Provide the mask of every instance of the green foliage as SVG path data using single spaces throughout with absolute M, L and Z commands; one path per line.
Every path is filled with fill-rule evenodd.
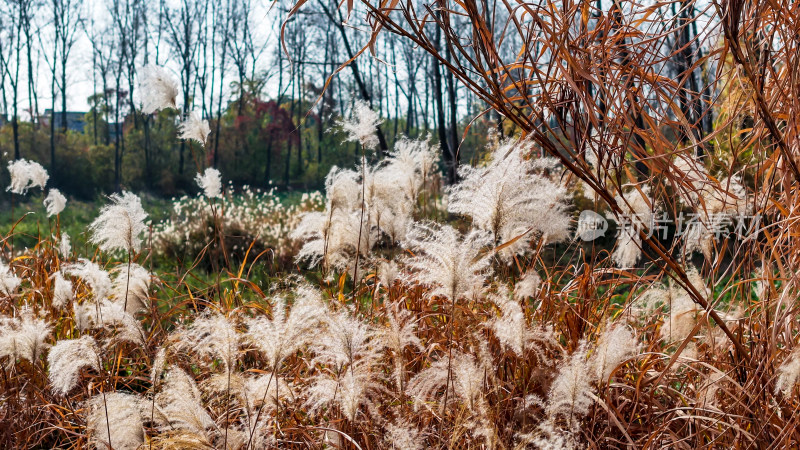
M 50 129 L 45 120 L 35 123 L 19 121 L 20 157 L 40 162 L 51 174 L 50 186 L 58 188 L 68 196 L 90 201 L 100 194 L 113 192 L 115 188 L 115 154 L 121 157 L 120 188 L 165 197 L 197 192 L 193 176 L 207 167 L 215 166 L 222 172 L 225 182 L 264 188 L 271 186 L 299 190 L 321 189 L 327 174 L 333 166 L 350 168 L 357 165 L 359 154 L 356 144 L 346 141 L 337 124 L 341 119 L 331 105 L 326 104 L 321 115 L 313 101 L 300 101 L 284 98 L 279 102 L 257 96 L 258 84 L 249 83 L 242 96 L 224 106 L 220 121 L 209 120 L 212 132 L 206 147 L 176 139 L 180 113 L 168 108 L 148 117 L 138 113 L 126 115 L 121 125 L 122 139 L 116 139 L 112 113 L 103 94 L 89 97 L 90 109 L 85 115 L 83 130 L 62 132 L 60 128 L 55 129 L 55 163 L 51 162 Z M 458 148 L 462 164 L 471 161 L 486 146 L 488 131 L 497 125 L 487 118 L 481 118 L 470 126 Z M 408 128 L 404 117 L 383 122 L 382 128 L 390 148 L 407 132 L 412 137 L 430 136 L 435 143 L 437 136 L 436 130 Z M 14 156 L 14 142 L 11 124 L 0 125 L 0 163 L 3 169 Z M 8 185 L 8 172 L 1 170 L 0 185 Z M 0 204 L 7 205 L 11 197 L 0 193 Z M 380 151 L 368 157 L 374 160 L 384 156 Z M 458 128 L 463 131 L 468 123 L 461 123 Z M 183 168 L 179 163 L 183 151 Z

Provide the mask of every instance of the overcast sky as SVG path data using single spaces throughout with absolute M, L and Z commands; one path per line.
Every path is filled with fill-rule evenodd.
M 89 21 L 85 27 L 81 27 L 69 57 L 67 75 L 67 97 L 68 109 L 72 111 L 88 111 L 89 105 L 87 100 L 93 93 L 92 46 L 85 29 L 91 26 Z M 53 29 L 48 25 L 40 25 L 39 33 L 34 39 L 34 65 L 36 76 L 37 93 L 40 114 L 51 107 L 51 75 L 49 65 L 45 57 L 51 58 Z M 260 7 L 252 14 L 256 39 L 262 42 L 268 42 L 269 48 L 258 63 L 262 66 L 267 66 L 272 58 L 273 43 L 277 40 L 272 26 L 276 11 Z M 84 15 L 94 19 L 95 26 L 100 30 L 110 18 L 106 8 L 107 0 L 83 0 Z M 23 62 L 19 76 L 20 83 L 19 88 L 20 112 L 23 117 L 28 118 L 27 110 L 30 104 L 30 99 L 27 88 L 27 64 L 22 49 Z M 178 77 L 179 64 L 170 62 L 170 46 L 162 41 L 161 62 Z M 36 18 L 37 22 L 47 23 L 51 11 L 41 8 L 41 17 Z M 60 90 L 57 90 L 56 111 L 61 109 Z M 8 102 L 12 101 L 10 84 L 6 83 Z M 102 88 L 98 80 L 98 91 Z M 273 86 L 268 85 L 268 90 Z

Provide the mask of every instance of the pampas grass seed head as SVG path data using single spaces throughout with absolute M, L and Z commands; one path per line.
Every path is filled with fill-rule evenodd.
M 54 281 L 53 297 L 52 304 L 55 309 L 62 309 L 70 302 L 71 302 L 74 296 L 72 282 L 64 278 L 64 277 L 60 271 L 54 273 L 51 277 Z
M 101 250 L 108 252 L 120 251 L 132 252 L 138 250 L 141 244 L 141 236 L 146 230 L 145 220 L 148 214 L 143 210 L 139 197 L 129 192 L 124 192 L 120 194 L 113 194 L 109 197 L 111 204 L 104 206 L 100 211 L 100 215 L 90 224 L 91 242 L 98 245 Z
M 159 110 L 166 108 L 176 108 L 176 100 L 178 93 L 178 84 L 165 68 L 152 65 L 143 68 L 140 89 L 143 95 L 142 102 L 142 112 L 145 114 L 151 114 Z
M 85 284 L 91 288 L 93 296 L 95 302 L 99 302 L 107 298 L 112 289 L 112 282 L 109 274 L 96 263 L 87 259 L 80 258 L 78 262 L 69 264 L 64 266 L 63 270 L 65 274 L 75 276 L 83 280 Z
M 0 295 L 9 297 L 13 296 L 22 281 L 21 279 L 14 274 L 10 267 L 0 262 Z
M 356 101 L 353 106 L 352 117 L 350 120 L 344 120 L 340 122 L 341 127 L 348 135 L 348 140 L 358 142 L 362 145 L 364 149 L 374 150 L 379 145 L 379 140 L 376 134 L 376 129 L 382 121 L 379 115 L 364 101 Z
M 490 270 L 491 252 L 485 252 L 485 248 L 491 244 L 491 236 L 484 232 L 473 230 L 464 236 L 451 226 L 428 223 L 416 223 L 408 235 L 404 245 L 417 255 L 407 260 L 407 264 L 415 272 L 410 275 L 409 279 L 431 288 L 428 295 L 444 297 L 454 302 L 469 292 L 474 285 L 483 283 Z
M 100 371 L 98 349 L 94 339 L 90 336 L 85 335 L 78 339 L 58 341 L 50 350 L 48 356 L 49 378 L 53 392 L 64 395 L 68 393 L 78 382 L 81 369 L 87 367 Z
M 5 356 L 9 357 L 8 366 L 13 366 L 17 359 L 23 359 L 35 364 L 45 349 L 50 346 L 45 342 L 52 329 L 51 325 L 44 320 L 36 317 L 30 312 L 24 312 L 20 318 L 6 319 L 0 319 L 0 358 Z
M 620 323 L 611 323 L 607 328 L 599 340 L 590 360 L 590 364 L 593 374 L 598 382 L 605 383 L 608 379 L 614 369 L 627 359 L 635 355 L 638 351 L 639 346 L 635 335 L 630 328 Z
M 222 184 L 220 171 L 214 168 L 208 168 L 201 174 L 198 173 L 195 179 L 198 185 L 203 191 L 204 195 L 209 199 L 222 197 Z
M 144 442 L 145 434 L 139 406 L 141 400 L 137 395 L 120 392 L 99 393 L 88 401 L 87 429 L 92 442 L 97 450 L 105 450 L 110 448 L 122 450 L 137 450 Z
M 775 386 L 775 393 L 779 394 L 788 399 L 792 394 L 794 387 L 800 379 L 800 350 L 795 349 L 777 370 L 778 376 Z
M 11 183 L 6 190 L 15 194 L 24 195 L 28 189 L 35 187 L 44 188 L 49 178 L 47 171 L 39 164 L 35 162 L 22 159 L 14 161 L 10 161 L 8 165 L 8 169 L 10 173 Z
M 202 119 L 200 113 L 196 111 L 192 111 L 189 115 L 179 126 L 180 138 L 185 139 L 192 139 L 204 146 L 211 131 L 207 120 Z
M 60 191 L 56 189 L 50 189 L 50 190 L 47 196 L 44 200 L 44 205 L 46 208 L 48 216 L 52 216 L 60 214 L 64 210 L 66 203 L 66 198 L 62 195 Z
M 149 306 L 149 290 L 151 282 L 151 274 L 143 267 L 138 264 L 132 263 L 129 268 L 127 265 L 121 265 L 115 269 L 116 275 L 113 281 L 112 293 L 116 303 L 120 303 L 126 306 L 126 312 L 132 314 Z

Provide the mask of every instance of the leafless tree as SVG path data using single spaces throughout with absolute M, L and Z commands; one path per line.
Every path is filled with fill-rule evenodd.
M 183 116 L 188 115 L 192 101 L 192 93 L 193 82 L 196 76 L 193 70 L 194 66 L 194 61 L 198 54 L 198 38 L 200 27 L 204 20 L 205 12 L 198 3 L 191 0 L 181 0 L 177 8 L 163 8 L 162 17 L 166 24 L 167 34 L 174 53 L 181 67 L 180 74 L 181 91 L 183 95 Z M 182 140 L 179 149 L 179 174 L 183 175 L 185 168 L 185 155 L 186 142 Z

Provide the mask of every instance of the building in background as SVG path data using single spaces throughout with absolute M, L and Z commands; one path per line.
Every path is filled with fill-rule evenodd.
M 86 112 L 70 111 L 66 111 L 66 119 L 67 129 L 77 132 L 84 132 L 85 118 Z M 50 126 L 50 122 L 53 112 L 51 109 L 46 109 L 43 115 L 39 117 L 40 123 L 44 126 Z M 55 127 L 60 130 L 63 126 L 64 120 L 64 114 L 58 110 L 55 114 Z

